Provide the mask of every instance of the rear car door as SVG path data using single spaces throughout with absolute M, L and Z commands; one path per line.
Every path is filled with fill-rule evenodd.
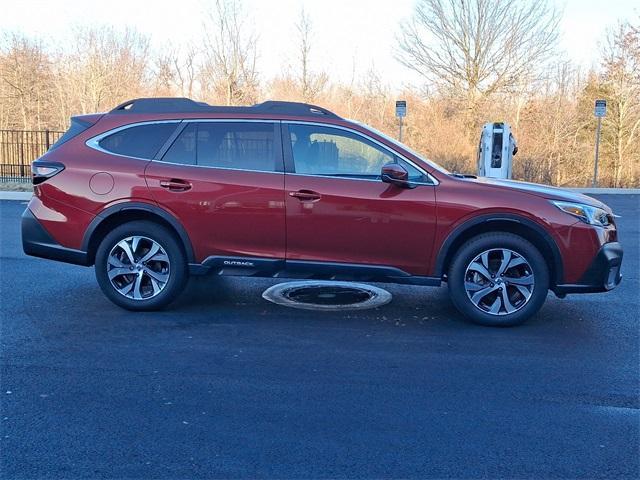
M 436 227 L 435 182 L 429 175 L 376 140 L 348 128 L 300 122 L 283 122 L 283 138 L 287 167 L 286 183 L 287 223 L 287 261 L 328 262 L 394 267 L 412 275 L 427 275 L 430 271 L 429 261 Z M 414 188 L 407 189 L 381 182 L 381 167 L 388 162 L 397 162 L 407 169 Z
M 259 257 L 273 259 L 285 259 L 285 216 L 283 164 L 279 123 L 267 121 L 231 120 L 188 120 L 183 122 L 181 130 L 171 145 L 160 152 L 156 159 L 148 164 L 145 174 L 148 187 L 158 204 L 172 213 L 186 229 L 193 245 L 197 260 L 202 263 L 207 257 L 216 257 L 216 261 L 229 257 Z

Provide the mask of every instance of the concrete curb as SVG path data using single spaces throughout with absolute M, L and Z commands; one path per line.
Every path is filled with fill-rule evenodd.
M 33 192 L 27 192 L 5 191 L 0 191 L 0 200 L 9 200 L 28 201 L 32 198 Z

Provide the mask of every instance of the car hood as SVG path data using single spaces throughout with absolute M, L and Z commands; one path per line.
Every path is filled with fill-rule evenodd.
M 469 179 L 467 181 L 506 188 L 525 192 L 537 195 L 548 199 L 579 203 L 585 204 L 601 208 L 609 209 L 606 205 L 596 199 L 586 195 L 556 187 L 520 181 L 490 178 L 484 177 Z

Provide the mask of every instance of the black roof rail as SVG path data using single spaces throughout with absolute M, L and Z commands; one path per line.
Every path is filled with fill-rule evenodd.
M 135 113 L 203 113 L 270 114 L 284 115 L 341 118 L 329 110 L 313 105 L 304 103 L 280 101 L 267 101 L 251 106 L 212 106 L 202 102 L 197 102 L 188 98 L 140 98 L 127 101 L 119 105 L 108 113 L 114 114 Z
M 338 115 L 324 108 L 315 105 L 297 102 L 277 101 L 266 101 L 248 108 L 253 109 L 257 112 L 262 113 L 275 113 L 300 116 L 326 116 L 336 118 L 340 118 Z

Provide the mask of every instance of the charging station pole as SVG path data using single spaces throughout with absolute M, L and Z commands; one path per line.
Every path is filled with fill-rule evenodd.
M 595 101 L 594 115 L 596 116 L 598 120 L 596 134 L 595 149 L 594 170 L 594 174 L 592 184 L 593 187 L 597 187 L 598 181 L 598 172 L 599 152 L 599 148 L 601 129 L 601 123 L 602 119 L 606 114 L 606 100 L 600 99 Z
M 398 100 L 400 101 L 396 101 L 396 116 L 399 120 L 399 142 L 402 142 L 403 119 L 406 115 L 407 106 L 407 102 L 403 100 Z

